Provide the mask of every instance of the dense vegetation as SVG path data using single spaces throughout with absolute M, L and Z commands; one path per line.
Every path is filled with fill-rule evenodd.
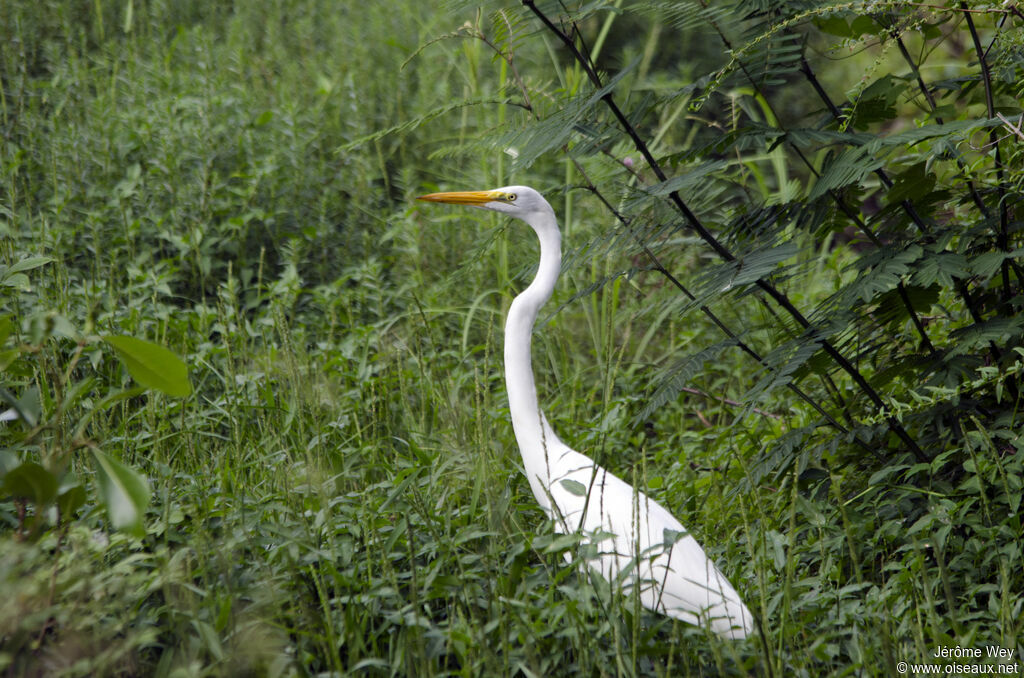
M 1024 444 L 1019 432 L 1024 340 L 1021 189 L 1024 184 L 1024 16 L 1014 3 L 660 2 L 418 3 L 7 0 L 0 7 L 0 668 L 10 676 L 160 675 L 897 675 L 900 662 L 930 662 L 939 648 L 1004 648 L 1018 662 L 1024 627 L 1021 508 Z M 535 185 L 556 205 L 568 245 L 563 277 L 534 342 L 541 401 L 566 440 L 658 498 L 695 533 L 759 619 L 758 635 L 737 643 L 641 610 L 564 560 L 574 541 L 552 533 L 521 474 L 501 384 L 501 320 L 510 300 L 530 279 L 536 250 L 524 228 L 481 212 L 418 208 L 411 199 L 426 190 L 493 187 L 514 182 Z

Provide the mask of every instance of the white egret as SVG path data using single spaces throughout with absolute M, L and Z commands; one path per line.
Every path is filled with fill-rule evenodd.
M 540 242 L 540 262 L 534 280 L 511 304 L 506 321 L 504 350 L 505 378 L 512 423 L 531 490 L 560 533 L 577 533 L 596 546 L 596 555 L 588 556 L 588 564 L 609 582 L 620 585 L 627 594 L 639 585 L 639 598 L 644 607 L 692 624 L 706 626 L 719 635 L 736 639 L 746 637 L 752 630 L 752 616 L 730 583 L 676 518 L 661 505 L 560 441 L 539 407 L 531 361 L 531 335 L 540 307 L 550 298 L 561 269 L 560 233 L 552 206 L 535 190 L 525 186 L 511 186 L 493 190 L 439 193 L 420 196 L 419 200 L 472 206 L 499 212 L 525 221 L 535 232 Z

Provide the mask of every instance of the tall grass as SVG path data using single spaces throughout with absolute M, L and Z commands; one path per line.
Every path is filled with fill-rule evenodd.
M 564 436 L 672 509 L 729 577 L 760 620 L 758 636 L 736 643 L 650 613 L 564 560 L 573 539 L 554 534 L 524 483 L 500 377 L 501 321 L 508 302 L 530 277 L 536 251 L 524 229 L 478 213 L 421 214 L 408 199 L 434 184 L 485 187 L 518 180 L 545 189 L 564 217 L 570 250 L 602 233 L 599 206 L 570 186 L 578 170 L 554 151 L 524 176 L 510 176 L 506 150 L 488 145 L 521 110 L 490 102 L 505 100 L 508 68 L 481 39 L 448 35 L 468 20 L 492 38 L 502 23 L 463 9 L 439 11 L 419 3 L 351 3 L 59 2 L 14 0 L 1 5 L 0 265 L 43 254 L 55 260 L 0 291 L 0 313 L 16 323 L 8 345 L 34 345 L 1 374 L 8 390 L 52 389 L 83 336 L 98 332 L 133 334 L 164 344 L 187 360 L 195 393 L 187 399 L 141 394 L 93 416 L 79 441 L 71 434 L 102 398 L 130 380 L 117 361 L 92 348 L 70 376 L 95 379 L 87 395 L 52 420 L 46 446 L 94 444 L 148 476 L 152 494 L 142 539 L 113 531 L 93 492 L 76 516 L 33 539 L 19 539 L 20 503 L 0 500 L 0 670 L 11 676 L 94 675 L 890 675 L 897 661 L 923 661 L 939 646 L 990 644 L 1020 649 L 1020 545 L 986 549 L 1018 516 L 1022 457 L 999 453 L 1013 430 L 969 432 L 972 466 L 961 488 L 945 487 L 923 468 L 921 486 L 870 487 L 852 499 L 842 489 L 859 479 L 801 468 L 772 486 L 750 484 L 752 453 L 794 421 L 770 401 L 741 427 L 726 428 L 739 411 L 723 395 L 748 390 L 757 376 L 728 353 L 691 383 L 696 392 L 637 423 L 652 366 L 715 332 L 707 321 L 676 318 L 669 290 L 643 277 L 599 285 L 624 262 L 571 256 L 535 345 L 535 367 L 547 412 Z M 567 89 L 581 80 L 537 39 L 517 44 L 516 68 L 534 81 L 554 72 Z M 922 491 L 937 499 L 909 532 L 899 529 L 900 507 Z M 815 254 L 821 267 L 840 267 L 844 252 L 824 248 Z M 24 429 L 16 422 L 0 431 L 3 446 L 14 448 Z M 973 585 L 969 573 L 994 567 L 999 579 Z M 92 468 L 74 455 L 74 472 L 90 480 Z M 694 253 L 681 247 L 678 266 L 697 265 Z M 825 297 L 830 289 L 805 289 L 806 298 Z

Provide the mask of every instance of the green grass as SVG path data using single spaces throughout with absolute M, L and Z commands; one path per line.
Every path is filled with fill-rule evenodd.
M 410 198 L 433 185 L 484 187 L 509 181 L 506 154 L 481 142 L 520 112 L 481 104 L 432 113 L 457 100 L 499 100 L 501 66 L 479 40 L 452 39 L 416 49 L 473 18 L 472 12 L 439 12 L 416 3 L 358 4 L 300 0 L 264 6 L 195 2 L 69 4 L 45 1 L 3 3 L 0 174 L 0 265 L 42 254 L 55 259 L 0 291 L 0 312 L 16 326 L 7 346 L 29 347 L 2 372 L 3 387 L 17 395 L 39 388 L 44 426 L 32 447 L 20 447 L 21 423 L 0 430 L 1 445 L 34 460 L 68 455 L 89 496 L 74 518 L 58 529 L 47 514 L 31 539 L 19 531 L 21 502 L 0 500 L 0 670 L 8 675 L 537 675 L 775 676 L 892 675 L 897 661 L 925 661 L 937 647 L 1021 647 L 1022 592 L 1019 510 L 1024 453 L 1013 419 L 966 433 L 971 463 L 964 476 L 945 472 L 946 454 L 900 478 L 816 466 L 756 484 L 751 461 L 769 439 L 806 422 L 779 397 L 736 426 L 737 409 L 716 397 L 689 396 L 636 423 L 652 374 L 679 353 L 720 339 L 701 316 L 677 317 L 671 290 L 643 275 L 575 296 L 625 265 L 613 257 L 574 266 L 564 276 L 534 345 L 541 399 L 564 438 L 649 491 L 694 532 L 761 621 L 757 637 L 734 643 L 639 609 L 564 561 L 572 542 L 552 533 L 521 474 L 501 379 L 501 322 L 508 303 L 529 277 L 535 249 L 524 228 L 475 213 L 419 209 Z M 97 334 L 127 334 L 164 344 L 187 361 L 194 393 L 185 399 L 150 392 L 98 407 L 132 381 L 113 353 L 87 338 Z M 92 487 L 95 472 L 83 452 L 92 444 L 145 475 L 152 491 L 142 539 L 113 531 Z M 608 219 L 584 193 L 558 191 L 575 171 L 554 151 L 518 180 L 547 190 L 559 213 L 571 212 L 569 249 L 595 238 Z M 759 376 L 728 352 L 690 385 L 714 396 L 746 392 Z M 551 57 L 539 38 L 521 44 L 517 66 L 533 81 L 546 79 Z M 838 271 L 842 250 L 813 252 L 823 270 Z M 739 308 L 724 311 L 731 321 L 764 327 Z M 682 247 L 674 266 L 696 266 L 697 256 Z M 833 291 L 824 283 L 799 297 L 818 300 Z

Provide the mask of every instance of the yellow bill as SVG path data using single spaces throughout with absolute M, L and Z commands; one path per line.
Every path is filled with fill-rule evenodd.
M 477 206 L 492 202 L 498 201 L 503 198 L 499 192 L 489 191 L 473 191 L 451 192 L 434 193 L 420 196 L 416 199 L 423 201 Z

